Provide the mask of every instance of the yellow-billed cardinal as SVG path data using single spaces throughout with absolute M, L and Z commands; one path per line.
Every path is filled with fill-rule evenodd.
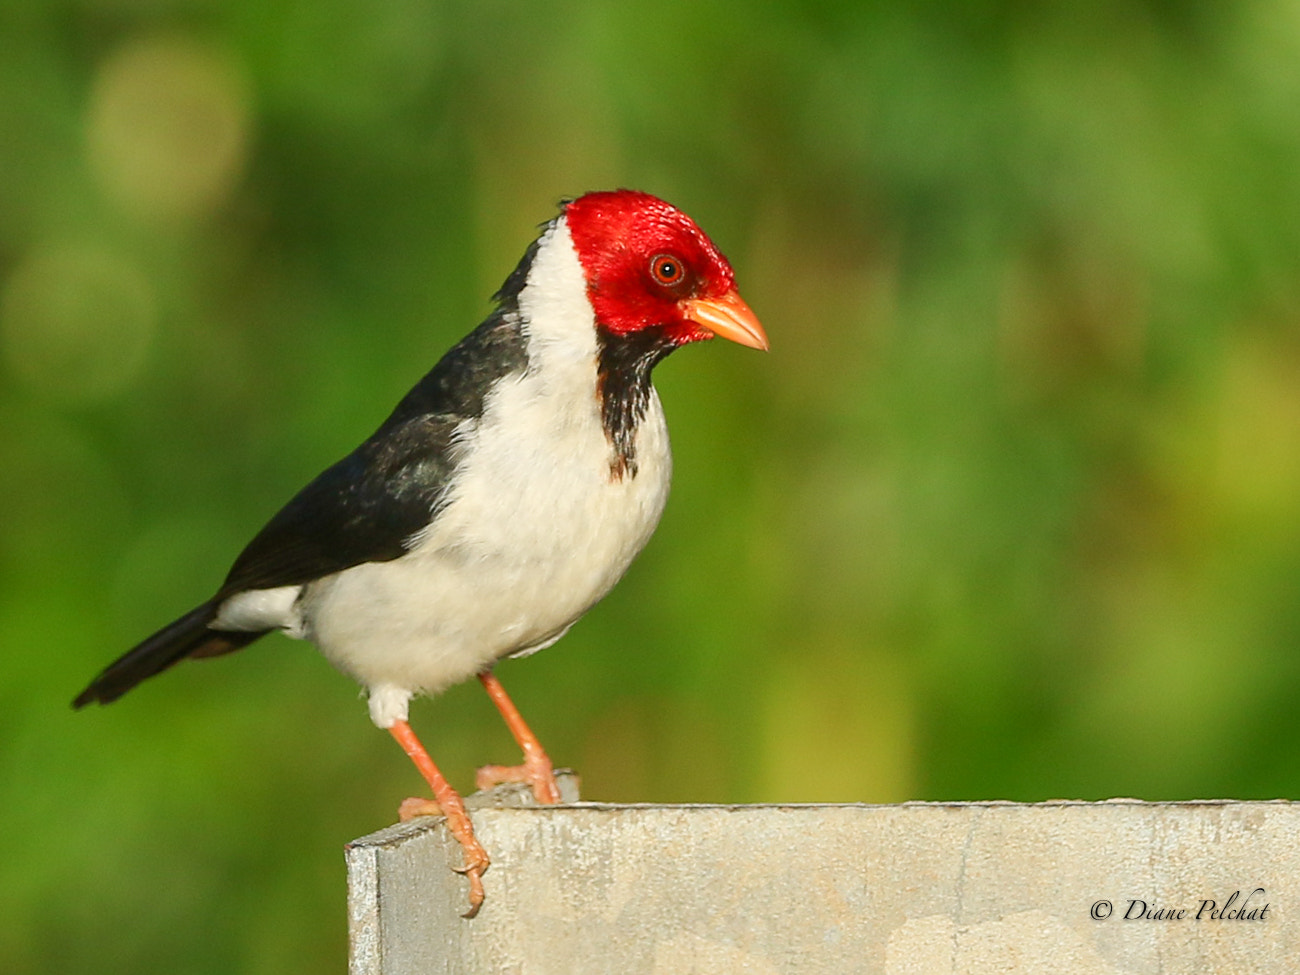
M 489 864 L 458 795 L 438 771 L 407 723 L 409 700 L 478 675 L 524 752 L 524 765 L 480 769 L 479 788 L 503 781 L 527 781 L 541 803 L 559 801 L 550 761 L 491 672 L 501 658 L 530 654 L 553 643 L 616 583 L 654 530 L 669 491 L 671 459 L 665 418 L 650 376 L 654 366 L 677 347 L 716 335 L 766 350 L 765 331 L 736 291 L 731 265 L 692 220 L 678 209 L 648 194 L 623 190 L 589 194 L 563 204 L 495 296 L 496 309 L 416 384 L 372 437 L 301 490 L 244 548 L 215 596 L 154 634 L 102 671 L 73 703 L 109 702 L 183 658 L 225 655 L 275 630 L 312 641 L 333 664 L 366 687 L 372 721 L 393 734 L 429 782 L 438 807 L 465 851 L 472 917 L 483 900 L 481 876 Z M 404 817 L 434 810 L 433 802 L 408 799 Z

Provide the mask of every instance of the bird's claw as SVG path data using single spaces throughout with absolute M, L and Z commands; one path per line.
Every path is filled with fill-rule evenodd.
M 485 899 L 485 892 L 482 880 L 482 876 L 489 866 L 490 862 L 485 852 L 479 848 L 476 854 L 466 846 L 465 853 L 467 862 L 463 866 L 451 868 L 454 872 L 464 875 L 469 883 L 469 909 L 461 916 L 467 919 L 471 919 L 477 915 Z

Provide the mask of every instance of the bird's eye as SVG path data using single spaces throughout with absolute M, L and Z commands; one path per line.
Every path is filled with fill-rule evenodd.
M 682 262 L 677 258 L 670 255 L 658 255 L 652 259 L 650 265 L 651 273 L 656 282 L 662 285 L 669 286 L 677 285 L 683 279 L 684 271 Z

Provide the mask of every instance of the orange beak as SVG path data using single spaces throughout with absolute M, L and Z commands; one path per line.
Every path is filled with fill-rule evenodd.
M 767 336 L 754 313 L 736 291 L 732 290 L 718 298 L 706 298 L 688 299 L 681 302 L 685 317 L 716 335 L 749 347 L 765 351 L 769 348 Z

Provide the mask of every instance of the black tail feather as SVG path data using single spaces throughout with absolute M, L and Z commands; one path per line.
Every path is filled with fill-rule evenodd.
M 214 599 L 197 607 L 146 639 L 102 671 L 71 703 L 76 709 L 93 702 L 106 704 L 115 700 L 144 680 L 161 672 L 185 657 L 213 656 L 239 649 L 268 632 L 242 632 L 215 630 L 208 627 L 217 613 L 217 603 Z

